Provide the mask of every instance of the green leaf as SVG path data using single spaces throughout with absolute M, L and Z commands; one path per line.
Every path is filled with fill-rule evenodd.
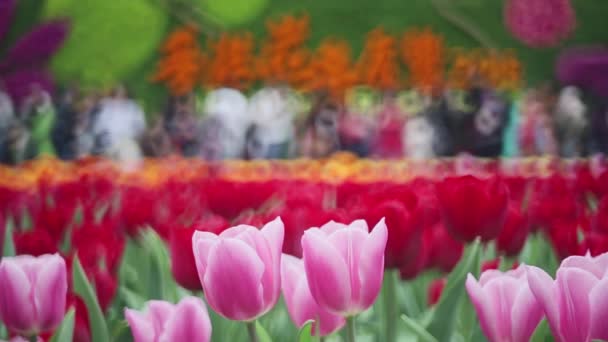
M 144 307 L 147 300 L 146 298 L 122 285 L 119 290 L 119 295 L 126 305 L 130 308 L 136 309 L 138 310 Z
M 92 342 L 108 342 L 110 341 L 108 329 L 101 309 L 97 300 L 96 294 L 92 286 L 87 279 L 85 272 L 77 256 L 73 259 L 73 282 L 74 292 L 80 296 L 86 305 L 91 329 Z
M 272 339 L 266 330 L 259 321 L 256 321 L 255 325 L 256 329 L 256 332 L 258 339 L 259 342 L 272 342 Z
M 436 307 L 434 316 L 427 330 L 439 341 L 449 341 L 455 330 L 459 310 L 461 302 L 465 294 L 464 284 L 468 273 L 471 273 L 477 276 L 479 272 L 481 245 L 479 240 L 468 246 L 465 253 L 455 269 L 448 277 L 446 287 L 443 292 L 440 301 Z
M 300 330 L 298 334 L 298 341 L 301 342 L 311 342 L 313 341 L 312 328 L 312 324 L 315 322 L 312 320 L 308 320 Z
M 3 256 L 15 256 L 16 253 L 13 238 L 13 229 L 14 225 L 13 220 L 9 218 L 6 223 L 5 230 L 4 242 L 3 251 Z
M 152 229 L 148 227 L 142 235 L 142 243 L 148 254 L 151 258 L 149 277 L 149 298 L 156 299 L 161 299 L 173 302 L 177 301 L 177 285 L 173 278 L 169 265 L 170 256 L 167 247 L 161 237 Z
M 74 329 L 75 321 L 75 309 L 71 308 L 65 316 L 61 324 L 57 329 L 55 333 L 51 338 L 50 342 L 57 342 L 72 341 Z
M 438 342 L 438 340 L 429 333 L 422 325 L 405 315 L 401 315 L 401 319 L 405 324 L 409 331 L 418 337 L 419 341 L 426 342 Z
M 548 323 L 546 319 L 543 319 L 540 323 L 536 328 L 533 334 L 530 339 L 530 342 L 545 342 L 547 337 L 550 336 L 550 331 Z

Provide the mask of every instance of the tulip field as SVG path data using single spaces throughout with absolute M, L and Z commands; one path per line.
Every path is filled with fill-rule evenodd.
M 608 162 L 600 158 L 574 160 L 542 159 L 487 160 L 460 156 L 456 159 L 375 161 L 340 154 L 325 160 L 266 161 L 209 163 L 184 159 L 145 160 L 142 164 L 125 167 L 106 160 L 89 159 L 68 163 L 45 158 L 14 168 L 0 167 L 0 245 L 4 248 L 0 266 L 0 341 L 152 342 L 211 341 L 301 342 L 310 341 L 531 342 L 580 342 L 608 340 Z

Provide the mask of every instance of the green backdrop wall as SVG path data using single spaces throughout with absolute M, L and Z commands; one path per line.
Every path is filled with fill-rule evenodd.
M 265 34 L 265 20 L 270 17 L 277 17 L 286 13 L 309 13 L 312 30 L 311 44 L 315 45 L 323 38 L 329 36 L 341 37 L 349 41 L 356 53 L 360 50 L 367 32 L 380 25 L 392 32 L 400 32 L 410 27 L 428 26 L 444 35 L 449 46 L 476 47 L 477 42 L 459 29 L 438 15 L 430 0 L 269 0 L 267 5 L 255 19 L 242 26 L 229 28 L 235 30 L 250 30 L 259 38 Z M 502 48 L 514 48 L 525 66 L 525 77 L 531 85 L 552 78 L 554 61 L 559 50 L 567 46 L 608 43 L 608 0 L 572 0 L 577 16 L 577 27 L 575 33 L 561 46 L 549 49 L 535 49 L 526 47 L 510 36 L 503 23 L 502 12 L 505 0 L 443 0 L 451 5 L 451 9 L 464 17 L 494 40 Z M 150 113 L 160 110 L 164 92 L 162 87 L 149 84 L 147 80 L 158 58 L 154 50 L 145 62 L 132 70 L 124 80 L 138 98 L 142 100 Z M 18 15 L 11 37 L 16 37 L 18 32 L 26 28 L 42 16 L 41 4 L 45 1 L 33 0 L 20 0 Z M 244 0 L 217 0 L 225 4 L 231 1 L 241 2 Z M 110 3 L 126 1 L 131 0 L 109 0 Z M 173 25 L 169 24 L 165 29 L 169 31 Z M 80 0 L 85 2 L 94 0 Z M 112 21 L 110 16 L 106 19 Z M 72 0 L 60 0 L 66 2 Z

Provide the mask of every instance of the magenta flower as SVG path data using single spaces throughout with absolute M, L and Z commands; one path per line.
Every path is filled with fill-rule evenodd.
M 284 228 L 282 220 L 278 218 L 264 226 L 261 230 L 247 225 L 241 225 L 227 229 L 219 235 L 208 232 L 196 231 L 193 236 L 193 249 L 196 265 L 201 283 L 208 303 L 216 312 L 229 319 L 240 321 L 252 321 L 268 312 L 276 303 L 280 294 L 280 270 L 281 256 L 284 234 Z
M 210 319 L 205 304 L 199 298 L 193 297 L 185 297 L 177 305 L 162 301 L 150 301 L 146 310 L 142 312 L 130 309 L 125 309 L 125 317 L 131 329 L 135 342 L 158 342 L 187 341 L 208 342 L 211 338 L 212 328 Z
M 528 46 L 537 47 L 548 47 L 556 45 L 562 40 L 568 37 L 574 29 L 576 22 L 575 12 L 569 0 L 507 0 L 505 7 L 505 19 L 507 27 L 515 37 Z
M 282 288 L 288 311 L 296 326 L 300 329 L 308 320 L 314 320 L 313 329 L 314 336 L 327 336 L 337 331 L 343 327 L 345 323 L 345 319 L 341 316 L 332 313 L 321 308 L 315 301 L 308 286 L 303 261 L 290 255 L 284 254 L 282 258 L 281 270 Z
M 529 287 L 526 276 L 525 266 L 521 266 L 516 269 L 504 273 L 496 270 L 489 270 L 482 273 L 479 282 L 469 273 L 466 283 L 466 289 L 478 315 L 482 331 L 490 342 L 525 342 L 529 340 L 543 316 L 542 308 L 536 300 Z
M 591 340 L 608 340 L 608 326 L 606 322 L 608 315 L 608 253 L 595 257 L 588 256 L 574 256 L 566 258 L 561 264 L 557 272 L 555 281 L 541 269 L 536 267 L 528 267 L 528 279 L 531 290 L 544 310 L 546 317 L 557 342 L 587 342 Z
M 355 221 L 348 226 L 331 221 L 320 228 L 312 228 L 305 231 L 302 240 L 303 257 L 307 280 L 312 296 L 320 307 L 328 311 L 347 317 L 353 316 L 369 308 L 377 298 L 382 284 L 384 263 L 384 253 L 387 241 L 388 233 L 384 218 L 369 233 L 367 223 L 362 220 Z
M 65 260 L 57 254 L 47 255 L 36 257 L 25 255 L 3 258 L 0 264 L 0 317 L 10 331 L 27 337 L 37 335 L 42 332 L 51 331 L 61 323 L 65 312 L 67 289 L 67 274 Z

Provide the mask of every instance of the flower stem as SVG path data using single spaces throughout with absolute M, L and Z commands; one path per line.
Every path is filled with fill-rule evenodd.
M 395 318 L 398 317 L 398 313 L 396 293 L 396 282 L 398 281 L 395 276 L 395 272 L 391 270 L 387 270 L 385 274 L 386 280 L 386 284 L 384 292 L 385 320 L 385 324 L 386 342 L 395 342 L 396 336 L 396 331 Z
M 347 318 L 346 323 L 346 331 L 347 335 L 346 342 L 356 342 L 355 325 L 355 316 L 352 316 Z
M 31 342 L 36 342 L 38 341 L 38 337 L 37 335 L 34 335 L 30 336 L 28 340 Z
M 246 324 L 250 342 L 257 342 L 259 341 L 256 330 L 256 321 L 246 322 Z

